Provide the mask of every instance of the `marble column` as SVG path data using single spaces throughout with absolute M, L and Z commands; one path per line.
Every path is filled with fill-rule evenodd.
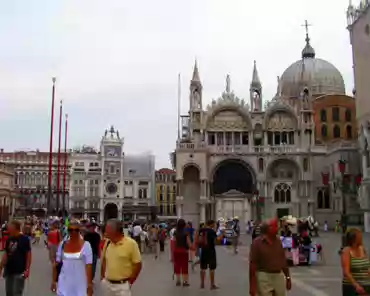
M 220 219 L 218 218 L 222 217 L 223 212 L 222 211 L 222 201 L 219 197 L 217 200 L 216 198 L 216 219 Z
M 177 216 L 178 218 L 182 218 L 183 212 L 183 206 L 182 202 L 178 202 L 176 203 L 177 205 Z
M 206 212 L 205 205 L 206 204 L 202 203 L 200 205 L 200 221 L 202 222 L 206 222 Z
M 363 179 L 367 178 L 368 177 L 367 170 L 367 158 L 365 154 L 363 154 L 362 157 L 362 163 Z

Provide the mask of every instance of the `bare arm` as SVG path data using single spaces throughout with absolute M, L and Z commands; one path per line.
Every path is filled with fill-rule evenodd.
M 354 278 L 353 278 L 352 274 L 350 270 L 350 250 L 347 248 L 345 248 L 342 253 L 341 260 L 342 267 L 344 275 L 354 286 L 358 285 Z
M 5 265 L 6 265 L 7 261 L 7 253 L 4 253 L 4 254 L 1 261 L 0 266 L 0 277 L 1 275 L 1 274 Z
M 92 275 L 92 264 L 86 264 L 86 269 L 85 267 L 86 272 L 87 282 L 88 286 L 92 285 L 92 280 L 93 282 Z
M 27 254 L 26 266 L 26 270 L 29 271 L 31 266 L 32 260 L 32 253 L 30 250 Z
M 138 245 L 135 242 L 133 249 L 133 251 L 131 255 L 131 259 L 133 264 L 133 271 L 130 277 L 130 284 L 132 285 L 136 280 L 140 273 L 142 268 L 141 255 Z
M 106 239 L 101 255 L 101 279 L 102 281 L 105 277 L 106 265 L 106 250 L 108 242 Z

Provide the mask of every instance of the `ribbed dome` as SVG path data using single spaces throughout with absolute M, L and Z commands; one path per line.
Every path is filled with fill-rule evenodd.
M 312 95 L 339 94 L 345 94 L 345 87 L 343 77 L 337 68 L 326 60 L 315 58 L 315 50 L 310 44 L 310 40 L 307 33 L 306 38 L 306 44 L 302 52 L 302 59 L 297 61 L 287 68 L 281 77 L 281 91 L 282 95 L 290 97 L 299 97 L 304 87 L 308 87 Z

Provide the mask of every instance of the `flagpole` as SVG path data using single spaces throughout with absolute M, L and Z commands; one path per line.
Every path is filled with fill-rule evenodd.
M 48 214 L 51 214 L 51 208 L 52 188 L 52 181 L 53 173 L 52 175 L 53 157 L 53 142 L 54 122 L 54 111 L 55 99 L 56 79 L 54 76 L 52 79 L 53 86 L 52 87 L 52 97 L 51 108 L 50 129 L 50 137 L 49 142 L 50 140 L 49 155 L 49 164 L 48 181 L 48 185 L 47 206 L 47 210 Z
M 181 137 L 180 132 L 180 124 L 181 106 L 181 75 L 179 72 L 178 77 L 178 95 L 177 102 L 178 108 L 177 120 L 178 138 L 179 141 Z
M 65 130 L 64 149 L 64 164 L 63 187 L 63 196 L 62 203 L 63 209 L 65 212 L 66 208 L 66 200 L 67 186 L 66 177 L 67 179 L 68 161 L 67 143 L 68 131 L 68 114 L 65 114 Z
M 57 180 L 56 199 L 56 207 L 57 213 L 59 213 L 60 195 L 60 178 L 61 158 L 61 151 L 62 131 L 62 123 L 63 107 L 63 103 L 61 99 L 60 103 L 59 126 L 59 137 L 58 144 L 57 169 Z

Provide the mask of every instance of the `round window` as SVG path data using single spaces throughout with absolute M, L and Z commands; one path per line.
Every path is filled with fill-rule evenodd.
M 110 194 L 114 194 L 116 193 L 118 189 L 116 184 L 112 183 L 110 183 L 106 185 L 106 191 Z

